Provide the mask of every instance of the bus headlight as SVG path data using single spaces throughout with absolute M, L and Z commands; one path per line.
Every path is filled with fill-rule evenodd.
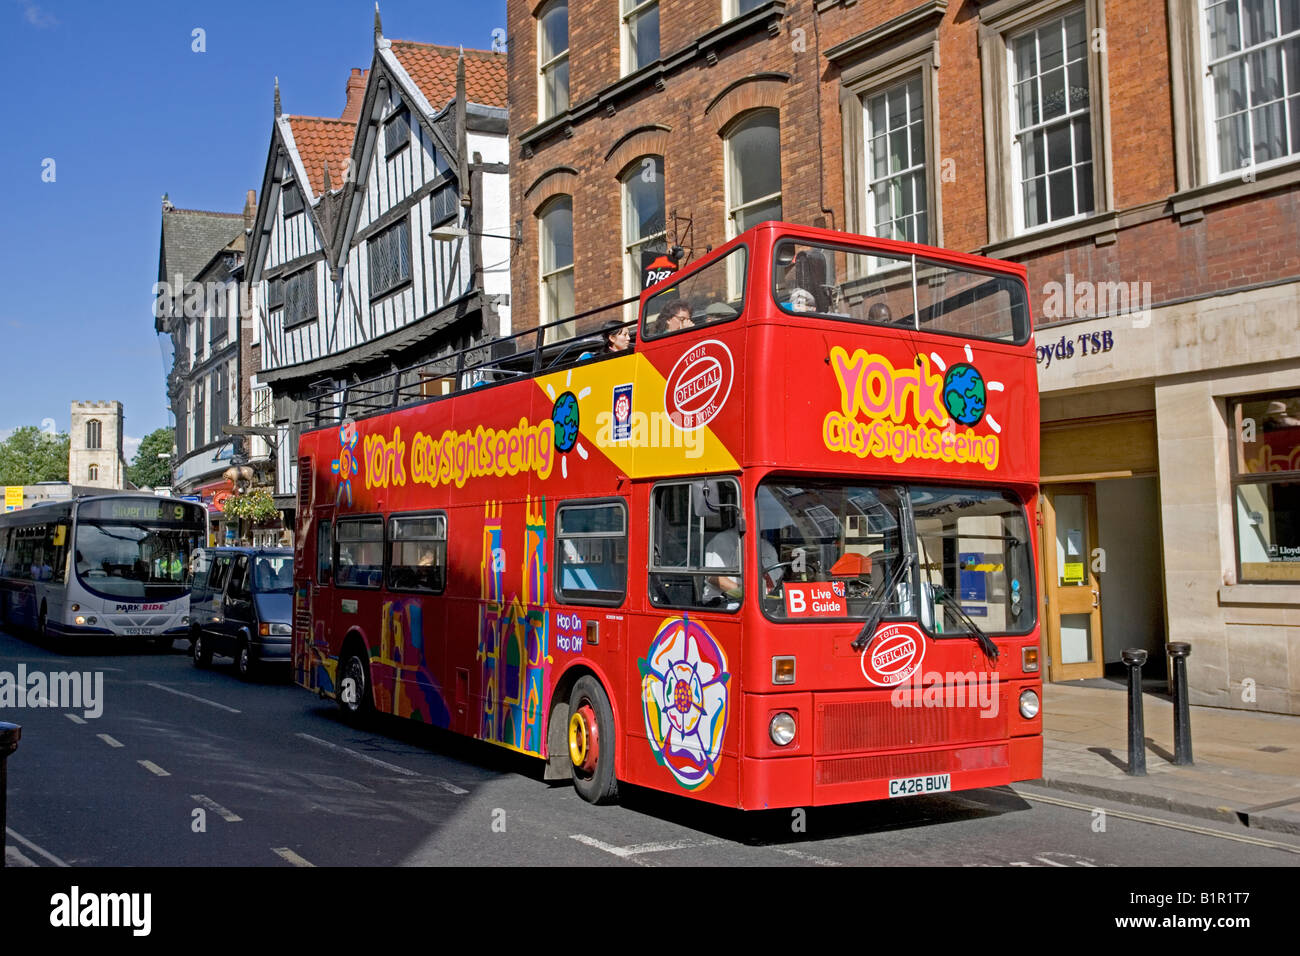
M 774 715 L 770 723 L 769 731 L 772 741 L 779 746 L 787 746 L 792 742 L 796 734 L 796 722 L 792 714 L 782 712 Z
M 69 611 L 76 612 L 80 610 L 80 605 L 76 603 L 72 603 L 69 607 Z
M 75 619 L 75 623 L 78 625 L 85 625 L 87 622 L 87 618 L 82 615 L 78 615 Z
M 188 625 L 190 622 L 190 615 L 183 615 L 180 621 L 181 625 Z
M 1019 699 L 1019 709 L 1022 716 L 1026 719 L 1032 719 L 1038 715 L 1040 708 L 1040 700 L 1038 695 L 1033 689 L 1026 689 L 1021 692 Z

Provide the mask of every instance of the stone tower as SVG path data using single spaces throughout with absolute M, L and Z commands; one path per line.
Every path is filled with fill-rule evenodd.
M 87 486 L 108 489 L 122 489 L 126 487 L 126 467 L 123 451 L 123 426 L 124 416 L 121 402 L 115 401 L 87 402 L 71 403 L 70 449 L 69 456 L 69 482 L 75 486 Z

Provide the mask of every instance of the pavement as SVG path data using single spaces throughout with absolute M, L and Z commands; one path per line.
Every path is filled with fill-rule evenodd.
M 1173 703 L 1164 691 L 1164 681 L 1146 683 L 1143 696 L 1147 774 L 1143 778 L 1128 775 L 1127 689 L 1123 683 L 1110 679 L 1044 684 L 1044 752 L 1043 783 L 1052 788 L 1149 807 L 1236 823 L 1255 829 L 1300 834 L 1300 717 L 1200 706 L 1189 708 L 1194 765 L 1174 765 Z

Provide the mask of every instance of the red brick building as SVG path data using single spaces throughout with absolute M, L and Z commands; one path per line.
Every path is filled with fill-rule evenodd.
M 1026 262 L 1036 313 L 1042 407 L 1044 644 L 1053 679 L 1100 676 L 1125 647 L 1146 647 L 1162 673 L 1165 640 L 1189 640 L 1192 701 L 1300 714 L 1300 192 L 1300 3 L 1295 0 L 891 0 L 619 0 L 508 0 L 511 208 L 523 236 L 512 277 L 512 316 L 518 330 L 635 293 L 640 250 L 677 244 L 692 258 L 767 217 L 923 242 Z

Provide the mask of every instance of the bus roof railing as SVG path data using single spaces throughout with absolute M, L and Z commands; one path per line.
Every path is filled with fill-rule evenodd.
M 640 302 L 638 294 L 508 336 L 484 339 L 455 351 L 354 383 L 315 382 L 308 397 L 309 406 L 302 426 L 320 428 L 458 394 L 472 389 L 542 374 L 595 358 L 603 347 L 602 332 L 615 326 L 612 320 L 594 321 L 595 317 Z M 617 327 L 635 327 L 637 319 L 619 318 Z

